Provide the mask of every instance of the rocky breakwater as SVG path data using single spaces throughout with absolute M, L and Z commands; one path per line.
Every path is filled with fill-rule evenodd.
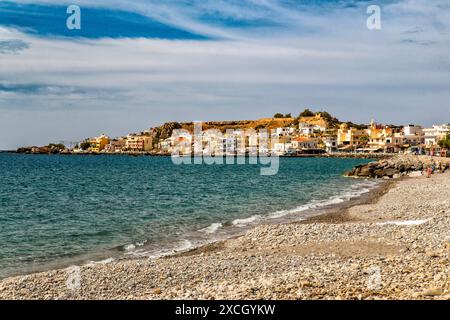
M 450 166 L 450 158 L 445 158 L 425 156 L 405 155 L 398 155 L 388 159 L 384 159 L 366 164 L 357 166 L 344 175 L 349 177 L 372 178 L 397 178 L 408 175 L 413 176 L 421 176 L 425 170 L 430 167 L 433 168 L 433 173 L 439 173 L 447 171 Z

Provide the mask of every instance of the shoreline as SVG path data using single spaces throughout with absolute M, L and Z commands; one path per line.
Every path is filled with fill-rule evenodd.
M 305 225 L 317 223 L 334 223 L 336 224 L 351 221 L 351 220 L 347 215 L 349 208 L 359 205 L 375 203 L 381 197 L 390 190 L 390 189 L 397 181 L 394 180 L 390 181 L 382 181 L 375 187 L 368 192 L 339 204 L 331 205 L 319 208 L 317 213 L 308 215 L 303 219 L 295 221 L 297 219 L 286 219 L 286 221 L 273 223 L 259 224 L 249 229 L 251 230 L 263 225 L 276 225 L 305 224 Z M 222 240 L 213 241 L 211 242 L 182 252 L 176 253 L 161 257 L 159 258 L 169 258 L 181 256 L 189 256 L 214 251 L 218 248 L 223 247 L 223 244 L 230 240 L 236 239 L 244 236 L 244 234 L 238 234 Z
M 192 231 L 190 236 L 186 235 L 185 239 L 176 239 L 157 250 L 150 250 L 146 244 L 139 246 L 132 243 L 127 245 L 123 245 L 112 247 L 75 256 L 63 258 L 40 265 L 26 268 L 14 274 L 4 277 L 0 277 L 0 282 L 10 278 L 26 276 L 56 270 L 61 270 L 76 266 L 82 267 L 89 265 L 102 263 L 104 261 L 113 261 L 117 262 L 130 260 L 149 259 L 153 260 L 188 255 L 192 252 L 202 251 L 208 248 L 229 240 L 241 237 L 250 230 L 262 225 L 272 225 L 298 223 L 308 223 L 322 217 L 335 216 L 335 211 L 340 212 L 358 204 L 364 203 L 378 197 L 383 191 L 386 185 L 390 184 L 392 181 L 378 179 L 375 186 L 364 186 L 368 190 L 355 195 L 351 195 L 349 199 L 344 200 L 340 203 L 326 204 L 329 200 L 325 199 L 320 200 L 318 205 L 314 206 L 312 201 L 292 209 L 282 210 L 288 212 L 280 216 L 271 217 L 270 214 L 260 215 L 256 221 L 250 222 L 239 226 L 233 225 L 233 221 L 228 221 L 225 223 L 214 223 L 211 225 L 220 224 L 219 228 L 223 233 L 219 236 L 216 232 L 209 234 L 203 234 L 204 238 L 192 237 L 192 235 L 210 227 L 210 225 L 196 232 Z M 342 190 L 342 192 L 331 198 L 343 199 L 348 195 L 349 190 Z M 246 218 L 244 217 L 236 220 L 251 220 L 253 216 Z M 189 247 L 184 243 L 180 245 L 176 245 L 176 243 L 189 242 Z M 134 249 L 129 251 L 125 248 L 132 245 Z M 373 181 L 375 180 L 359 179 L 362 181 Z M 296 210 L 303 207 L 310 207 L 307 209 Z
M 135 258 L 115 261 L 110 263 L 81 266 L 81 287 L 72 291 L 66 287 L 67 273 L 65 269 L 9 278 L 0 281 L 0 299 L 171 299 L 175 298 L 196 299 L 443 299 L 449 299 L 450 281 L 449 255 L 450 241 L 448 237 L 450 210 L 450 173 L 434 175 L 431 179 L 406 177 L 383 181 L 382 185 L 352 202 L 346 203 L 336 210 L 336 204 L 326 213 L 308 218 L 304 221 L 259 225 L 248 230 L 242 235 L 209 244 L 184 252 L 152 260 Z M 370 277 L 373 270 L 381 273 L 379 287 L 370 288 Z
M 11 151 L 0 151 L 0 153 L 27 155 L 39 156 L 39 155 L 62 156 L 119 156 L 142 157 L 172 157 L 172 153 L 156 152 L 132 152 L 110 153 L 94 153 L 88 152 L 84 153 L 82 152 L 78 153 L 70 152 L 46 153 L 39 153 Z M 325 153 L 311 153 L 288 155 L 276 155 L 280 158 L 344 158 L 367 159 L 388 159 L 397 155 L 390 153 L 389 154 L 383 153 L 367 153 L 337 152 L 329 153 L 323 152 Z M 234 155 L 234 157 L 242 157 L 239 155 Z M 243 155 L 247 158 L 250 155 Z M 218 157 L 227 157 L 226 155 Z

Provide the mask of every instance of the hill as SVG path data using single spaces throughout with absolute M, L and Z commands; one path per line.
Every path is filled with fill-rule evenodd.
M 256 120 L 219 121 L 202 122 L 202 130 L 216 129 L 223 133 L 228 129 L 235 130 L 241 130 L 252 129 L 256 130 L 265 129 L 269 130 L 281 127 L 297 127 L 300 122 L 316 125 L 330 129 L 337 129 L 341 123 L 338 119 L 326 112 L 321 112 L 313 113 L 307 109 L 295 118 L 289 116 L 285 117 L 264 118 Z M 170 122 L 158 127 L 156 127 L 151 129 L 152 136 L 157 140 L 165 139 L 170 137 L 174 129 L 184 129 L 192 133 L 194 129 L 194 122 Z

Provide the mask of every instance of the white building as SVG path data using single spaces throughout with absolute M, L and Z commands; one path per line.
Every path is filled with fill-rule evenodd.
M 327 128 L 318 125 L 314 125 L 309 123 L 300 122 L 302 123 L 299 123 L 299 128 L 300 134 L 308 136 L 309 135 L 313 135 L 316 131 L 325 132 Z
M 275 143 L 273 146 L 273 152 L 277 155 L 286 155 L 284 154 L 290 153 L 294 151 L 293 143 Z
M 326 152 L 328 153 L 332 152 L 337 151 L 338 147 L 338 145 L 337 136 L 328 136 L 323 138 L 323 143 L 324 143 L 326 148 Z
M 450 125 L 444 125 L 446 124 L 442 125 L 435 125 L 434 124 L 432 128 L 427 128 L 423 129 L 425 144 L 428 146 L 436 146 L 438 142 L 446 137 L 446 135 L 450 133 Z
M 327 129 L 327 128 L 322 126 L 316 125 L 314 126 L 314 130 L 317 130 L 321 132 L 325 132 Z
M 297 150 L 310 149 L 317 149 L 318 145 L 319 139 L 315 138 L 301 137 L 297 137 L 292 139 L 292 147 Z
M 172 147 L 172 140 L 170 137 L 159 142 L 159 147 L 162 151 L 166 152 L 170 152 L 170 151 Z
M 424 143 L 425 142 L 423 129 L 421 126 L 413 125 L 407 125 L 409 126 L 404 126 L 403 131 L 403 142 L 404 144 L 415 145 L 420 145 Z
M 225 136 L 220 132 L 215 132 L 212 130 L 208 130 L 203 133 L 203 154 L 206 155 L 213 155 L 218 156 L 225 155 L 226 151 L 227 144 L 227 140 Z M 234 149 L 234 144 L 233 147 Z
M 423 129 L 421 126 L 415 125 L 408 125 L 403 127 L 403 132 L 405 136 L 422 135 L 423 135 Z
M 279 137 L 283 136 L 287 136 L 291 134 L 295 131 L 295 128 L 291 127 L 283 127 L 281 128 L 276 128 L 276 135 L 280 136 Z
M 299 131 L 301 135 L 310 135 L 314 134 L 315 126 L 308 123 L 304 123 L 302 122 L 300 123 L 299 124 Z

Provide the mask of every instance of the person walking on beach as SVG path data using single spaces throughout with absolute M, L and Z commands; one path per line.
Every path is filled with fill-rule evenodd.
M 427 178 L 431 178 L 432 170 L 431 166 L 428 166 L 427 171 Z

